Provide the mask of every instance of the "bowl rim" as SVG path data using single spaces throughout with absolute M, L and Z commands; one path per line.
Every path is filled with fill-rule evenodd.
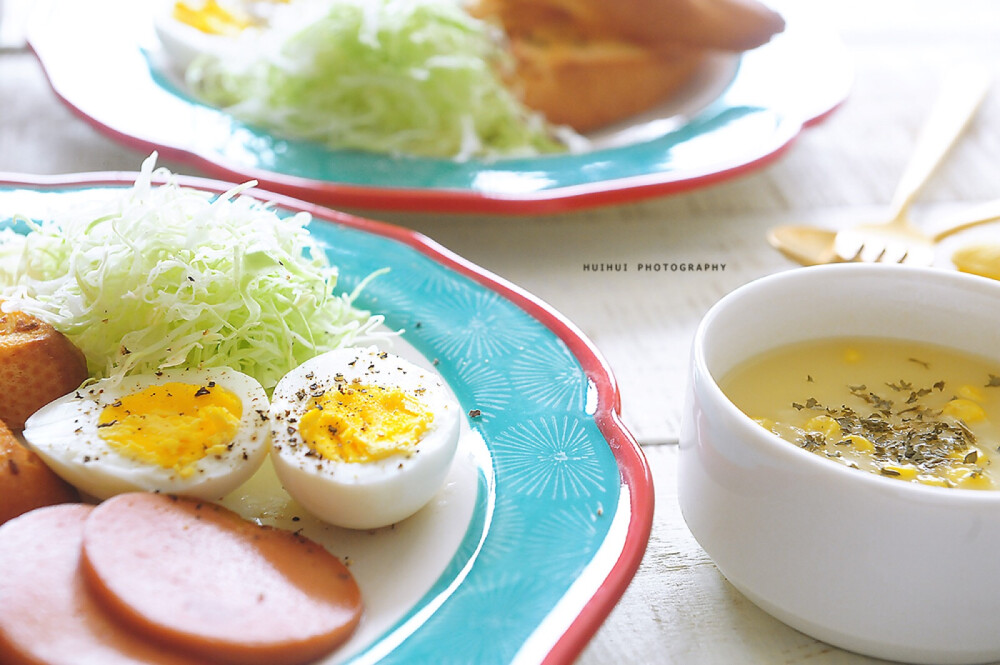
M 992 490 L 942 487 L 903 481 L 848 467 L 800 448 L 761 426 L 735 405 L 722 389 L 714 372 L 709 369 L 706 353 L 706 336 L 726 309 L 742 299 L 797 280 L 806 272 L 810 276 L 831 274 L 831 284 L 838 286 L 844 285 L 836 276 L 850 272 L 875 272 L 875 279 L 886 271 L 908 271 L 914 278 L 950 281 L 956 287 L 984 293 L 993 291 L 1000 300 L 1000 282 L 979 276 L 933 268 L 900 265 L 843 263 L 790 269 L 753 280 L 731 291 L 716 302 L 703 317 L 696 330 L 692 346 L 692 391 L 698 392 L 696 376 L 704 376 L 703 389 L 729 420 L 738 425 L 744 440 L 753 440 L 759 450 L 769 456 L 785 460 L 792 464 L 806 464 L 812 474 L 831 474 L 830 479 L 843 484 L 860 483 L 867 491 L 916 503 L 929 501 L 964 506 L 981 504 L 992 508 L 1000 503 L 1000 487 Z M 907 340 L 906 336 L 890 337 L 878 334 L 877 338 Z M 817 339 L 822 337 L 803 337 L 801 341 Z M 1000 349 L 995 360 L 1000 366 Z M 944 348 L 958 351 L 943 343 Z M 743 358 L 752 359 L 752 354 Z

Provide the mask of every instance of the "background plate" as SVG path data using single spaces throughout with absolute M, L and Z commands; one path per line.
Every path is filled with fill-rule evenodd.
M 392 157 L 355 151 L 331 150 L 312 143 L 282 139 L 244 125 L 223 112 L 195 102 L 157 68 L 161 49 L 152 27 L 152 3 L 129 0 L 40 0 L 29 24 L 28 38 L 58 96 L 99 130 L 146 153 L 156 148 L 166 157 L 186 162 L 224 180 L 256 179 L 268 189 L 331 206 L 454 212 L 548 213 L 630 201 L 707 185 L 761 166 L 779 154 L 806 125 L 827 113 L 846 97 L 852 73 L 842 48 L 828 27 L 814 23 L 799 2 L 775 3 L 787 20 L 787 30 L 770 43 L 744 55 L 722 81 L 709 81 L 712 96 L 680 114 L 658 119 L 665 132 L 647 134 L 657 120 L 646 116 L 636 119 L 637 142 L 583 153 L 484 162 Z M 688 93 L 696 99 L 705 89 Z
M 317 220 L 310 226 L 342 273 L 338 288 L 348 290 L 376 269 L 391 268 L 366 287 L 358 305 L 385 314 L 389 327 L 405 329 L 404 340 L 437 368 L 466 409 L 482 412 L 466 422 L 483 443 L 484 454 L 477 459 L 479 480 L 470 525 L 442 574 L 412 608 L 349 661 L 357 663 L 569 663 L 578 655 L 627 587 L 644 553 L 652 523 L 653 489 L 644 455 L 619 420 L 619 396 L 609 369 L 590 343 L 568 322 L 542 302 L 408 230 L 331 211 L 276 195 L 255 192 L 253 196 L 274 202 L 280 215 L 306 210 Z M 131 186 L 136 174 L 33 178 L 0 174 L 0 228 L 17 213 L 40 220 L 78 196 L 105 196 L 111 189 Z M 182 177 L 179 182 L 217 193 L 230 188 L 225 184 Z

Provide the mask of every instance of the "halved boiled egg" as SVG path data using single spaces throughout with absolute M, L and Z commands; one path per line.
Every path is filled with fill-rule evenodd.
M 128 491 L 158 491 L 215 500 L 235 489 L 251 476 L 266 458 L 269 447 L 267 420 L 268 398 L 256 379 L 229 368 L 202 369 L 180 369 L 99 381 L 66 395 L 41 408 L 27 420 L 23 435 L 25 441 L 57 474 L 83 492 L 101 500 Z
M 159 0 L 153 19 L 154 29 L 169 59 L 179 71 L 183 71 L 199 56 L 204 54 L 228 58 L 239 58 L 258 52 L 260 44 L 255 44 L 276 25 L 293 20 L 306 8 L 314 4 L 316 0 L 297 0 L 294 9 L 288 8 L 293 0 Z
M 338 349 L 310 359 L 281 379 L 273 392 L 270 413 L 273 465 L 286 491 L 306 509 L 326 522 L 347 528 L 364 529 L 390 525 L 413 514 L 430 501 L 443 484 L 456 453 L 461 423 L 460 408 L 436 374 L 389 353 L 371 349 Z

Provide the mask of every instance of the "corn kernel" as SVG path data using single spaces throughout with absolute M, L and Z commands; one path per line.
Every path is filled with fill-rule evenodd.
M 886 464 L 881 467 L 884 475 L 888 475 L 905 480 L 912 480 L 917 478 L 919 471 L 915 465 L 909 464 Z
M 854 348 L 849 348 L 844 350 L 843 358 L 844 362 L 851 364 L 856 364 L 862 360 L 862 355 L 860 351 Z
M 950 487 L 951 483 L 947 479 L 929 474 L 919 474 L 916 479 L 920 483 L 931 486 Z
M 813 432 L 821 434 L 829 441 L 839 438 L 842 430 L 838 422 L 828 415 L 820 415 L 812 418 L 804 424 L 804 429 L 809 432 Z
M 979 387 L 967 384 L 962 386 L 958 389 L 958 393 L 961 397 L 978 402 L 984 402 L 985 397 L 982 391 Z
M 982 473 L 978 471 L 960 467 L 955 467 L 948 470 L 946 474 L 956 487 L 968 489 L 992 489 L 993 485 L 989 478 Z
M 776 425 L 775 421 L 769 418 L 761 417 L 752 419 L 758 424 L 769 431 L 774 432 Z
M 844 440 L 849 441 L 857 450 L 865 452 L 870 452 L 874 450 L 874 444 L 868 439 L 859 435 L 855 435 L 851 434 L 844 438 Z
M 986 416 L 985 412 L 981 406 L 968 399 L 957 398 L 950 401 L 943 407 L 942 412 L 966 423 L 973 423 L 985 420 Z
M 972 445 L 967 448 L 950 452 L 947 456 L 950 459 L 970 464 L 975 464 L 981 467 L 989 463 L 987 455 L 979 448 Z

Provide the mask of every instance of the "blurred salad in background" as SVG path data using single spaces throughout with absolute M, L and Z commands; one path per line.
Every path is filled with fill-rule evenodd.
M 332 148 L 458 160 L 526 156 L 567 150 L 583 139 L 566 129 L 553 127 L 540 114 L 525 107 L 503 81 L 504 68 L 509 66 L 501 32 L 468 14 L 456 0 L 231 0 L 229 4 L 215 0 L 185 0 L 172 3 L 172 12 L 158 25 L 165 46 L 182 60 L 187 84 L 195 96 L 247 123 L 282 136 L 318 142 Z M 228 42 L 225 48 L 206 47 L 205 35 Z M 182 30 L 162 28 L 164 20 L 182 24 Z

